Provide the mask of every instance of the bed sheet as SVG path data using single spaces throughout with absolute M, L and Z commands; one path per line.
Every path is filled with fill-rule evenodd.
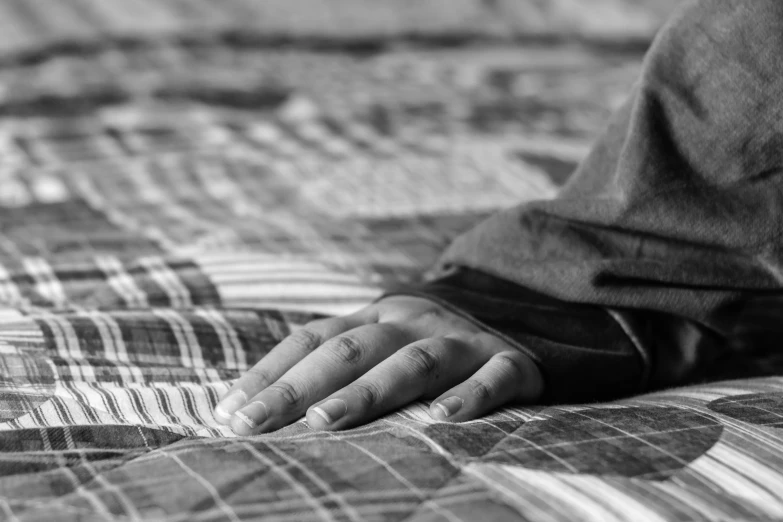
M 0 520 L 327 521 L 771 521 L 783 518 L 783 378 L 763 378 L 705 384 L 604 404 L 502 409 L 478 421 L 455 425 L 435 422 L 419 402 L 358 429 L 335 433 L 313 431 L 302 421 L 272 434 L 240 439 L 215 421 L 212 408 L 234 380 L 288 334 L 314 318 L 351 312 L 370 302 L 390 283 L 416 281 L 453 237 L 497 209 L 556 193 L 632 86 L 641 62 L 641 51 L 672 3 L 597 1 L 587 9 L 578 2 L 379 1 L 360 1 L 2 0 L 0 12 Z

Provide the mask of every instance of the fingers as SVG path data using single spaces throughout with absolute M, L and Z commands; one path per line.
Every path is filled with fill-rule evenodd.
M 370 311 L 366 309 L 352 315 L 315 321 L 285 338 L 235 383 L 224 396 L 215 408 L 215 417 L 221 424 L 230 424 L 233 414 L 262 390 L 276 381 L 287 371 L 326 341 L 349 330 L 376 320 Z
M 413 340 L 410 333 L 394 324 L 373 324 L 361 326 L 330 339 L 295 365 L 275 382 L 250 399 L 247 405 L 237 411 L 231 421 L 231 426 L 238 435 L 270 431 L 284 426 L 302 417 L 309 406 L 350 383 Z
M 470 378 L 438 397 L 430 406 L 430 413 L 436 420 L 457 422 L 475 419 L 485 415 L 498 408 L 511 403 L 530 403 L 540 398 L 543 390 L 543 378 L 536 364 L 523 353 L 515 350 L 506 350 L 495 355 Z
M 307 413 L 308 424 L 315 429 L 342 429 L 369 422 L 391 411 L 401 407 L 421 397 L 432 396 L 462 381 L 478 369 L 489 357 L 485 347 L 473 345 L 459 339 L 442 337 L 418 341 L 404 347 L 378 365 L 354 382 L 331 396 L 326 400 L 313 406 Z
M 216 418 L 242 436 L 278 429 L 300 418 L 307 410 L 307 421 L 315 429 L 343 429 L 368 422 L 418 399 L 440 396 L 431 406 L 431 415 L 437 420 L 460 421 L 474 419 L 510 402 L 529 402 L 538 399 L 542 393 L 543 379 L 535 363 L 521 352 L 514 350 L 501 338 L 479 330 L 477 326 L 428 301 L 397 300 L 371 306 L 353 315 L 313 322 L 280 343 L 233 386 L 215 409 Z

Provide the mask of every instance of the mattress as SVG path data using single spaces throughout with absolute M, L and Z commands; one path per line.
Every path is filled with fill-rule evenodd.
M 783 520 L 783 379 L 772 377 L 706 383 L 608 403 L 504 408 L 476 421 L 454 424 L 435 422 L 421 401 L 357 429 L 335 432 L 312 431 L 303 420 L 273 433 L 239 438 L 213 418 L 214 406 L 233 381 L 287 335 L 314 318 L 350 313 L 373 301 L 388 285 L 417 281 L 454 237 L 498 209 L 556 194 L 634 83 L 646 46 L 675 2 L 446 0 L 286 0 L 1 0 L 0 5 L 0 520 L 310 521 L 764 521 Z

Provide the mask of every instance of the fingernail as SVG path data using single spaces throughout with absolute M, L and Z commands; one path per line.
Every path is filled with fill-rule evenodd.
M 341 399 L 331 399 L 318 406 L 313 407 L 313 411 L 324 419 L 328 424 L 332 424 L 344 416 L 347 411 L 347 405 L 345 401 Z
M 242 390 L 236 390 L 221 400 L 215 408 L 215 415 L 225 420 L 229 420 L 234 413 L 236 411 L 247 403 L 248 397 Z
M 255 401 L 235 413 L 238 418 L 252 429 L 255 428 L 267 420 L 268 416 L 268 411 L 264 403 L 259 401 Z
M 463 399 L 456 396 L 452 396 L 441 401 L 435 405 L 442 412 L 445 417 L 449 417 L 455 414 L 460 410 L 464 403 Z

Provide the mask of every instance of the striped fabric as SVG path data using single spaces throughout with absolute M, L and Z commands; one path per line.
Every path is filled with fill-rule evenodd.
M 226 35 L 242 40 L 329 39 L 326 43 L 379 41 L 412 35 L 428 39 L 503 38 L 562 35 L 632 40 L 649 38 L 679 0 L 638 1 L 608 0 L 592 0 L 587 6 L 574 0 L 549 0 L 545 3 L 532 0 L 371 0 L 285 0 L 98 0 L 3 0 L 0 4 L 0 51 L 34 57 L 48 46 L 79 47 L 85 44 L 105 43 L 109 35 L 126 42 L 161 38 L 179 38 L 195 41 Z
M 318 521 L 771 521 L 783 518 L 783 379 L 769 378 L 707 384 L 608 404 L 504 409 L 480 420 L 458 425 L 436 423 L 421 402 L 360 428 L 340 433 L 313 432 L 303 420 L 273 434 L 239 439 L 213 419 L 213 407 L 232 382 L 289 333 L 314 318 L 351 312 L 371 302 L 387 284 L 415 281 L 453 237 L 498 208 L 554 195 L 634 82 L 641 54 L 552 41 L 551 36 L 647 39 L 672 2 L 553 2 L 446 0 L 344 0 L 0 0 L 0 520 Z M 543 43 L 519 41 L 546 35 Z

